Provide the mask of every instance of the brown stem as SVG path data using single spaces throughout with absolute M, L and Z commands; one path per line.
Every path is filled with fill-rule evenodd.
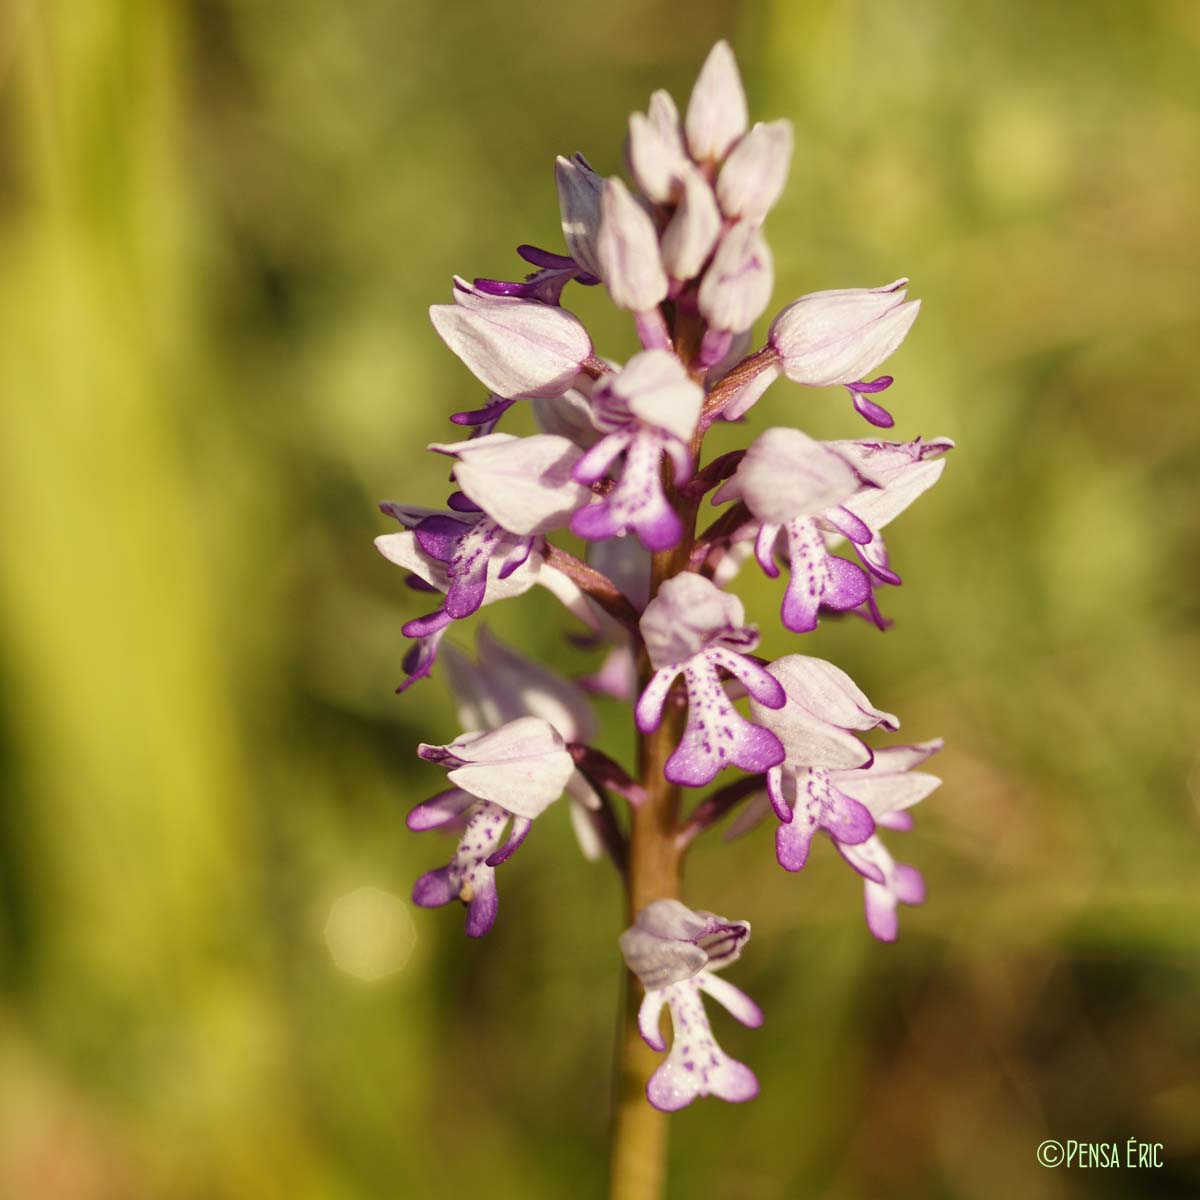
M 763 371 L 776 364 L 780 356 L 772 346 L 767 345 L 741 361 L 709 392 L 704 405 L 700 423 L 701 430 L 705 432 L 737 391 Z

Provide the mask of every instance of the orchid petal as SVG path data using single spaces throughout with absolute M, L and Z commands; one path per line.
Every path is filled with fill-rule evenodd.
M 505 530 L 518 535 L 542 533 L 565 526 L 573 512 L 590 498 L 590 491 L 572 478 L 572 472 L 582 456 L 578 447 L 565 438 L 545 434 L 523 437 L 497 433 L 459 443 L 434 443 L 428 448 L 457 458 L 452 475 L 467 496 Z

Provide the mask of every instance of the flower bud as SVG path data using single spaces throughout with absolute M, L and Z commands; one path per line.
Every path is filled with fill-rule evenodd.
M 600 272 L 595 250 L 595 244 L 600 222 L 600 195 L 603 185 L 603 178 L 593 171 L 580 154 L 568 159 L 560 156 L 556 159 L 555 174 L 559 200 L 563 234 L 570 255 L 582 269 L 593 275 L 599 276 Z
M 648 114 L 637 113 L 631 114 L 627 152 L 630 169 L 642 192 L 651 202 L 663 204 L 673 201 L 681 179 L 691 164 L 684 147 L 680 130 L 678 113 L 669 94 L 660 90 L 652 96 Z
M 792 154 L 793 136 L 791 122 L 779 120 L 768 124 L 757 123 L 737 144 L 722 167 L 717 184 L 717 195 L 722 211 L 729 217 L 761 221 L 777 201 L 785 184 Z
M 662 136 L 681 157 L 686 157 L 686 148 L 679 113 L 671 94 L 663 89 L 658 89 L 651 95 L 647 114 L 650 124 L 656 128 Z
M 735 225 L 726 232 L 704 277 L 698 296 L 700 310 L 712 329 L 737 332 L 748 329 L 767 307 L 773 284 L 773 261 L 768 247 L 755 223 L 744 221 Z
M 667 295 L 668 281 L 662 265 L 656 230 L 650 217 L 639 205 L 621 180 L 611 177 L 605 183 L 601 197 L 601 224 L 596 246 L 601 273 L 615 306 L 637 313 L 653 310 Z
M 582 365 L 592 354 L 592 343 L 583 325 L 573 314 L 561 308 L 519 298 L 495 297 L 477 292 L 462 280 L 456 280 L 455 304 L 431 306 L 429 315 L 440 337 L 489 390 L 503 397 L 560 397 L 572 385 Z
M 688 145 L 692 155 L 699 163 L 708 160 L 720 161 L 747 129 L 748 119 L 747 102 L 733 53 L 727 42 L 721 41 L 714 46 L 700 72 L 690 98 L 686 115 L 686 130 Z
M 920 301 L 905 301 L 907 279 L 874 289 L 850 289 L 819 292 L 804 296 L 783 309 L 771 325 L 768 341 L 780 355 L 782 371 L 793 381 L 812 386 L 846 385 L 862 380 L 890 356 L 900 344 L 918 315 Z
M 711 188 L 700 172 L 690 165 L 683 175 L 683 190 L 682 199 L 664 233 L 662 241 L 662 258 L 668 273 L 675 280 L 686 281 L 697 276 L 713 248 L 721 229 L 721 216 Z

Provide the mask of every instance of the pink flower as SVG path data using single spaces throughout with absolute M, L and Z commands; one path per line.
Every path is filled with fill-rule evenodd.
M 745 993 L 712 973 L 736 961 L 751 932 L 749 922 L 728 920 L 712 913 L 692 911 L 677 900 L 660 899 L 639 911 L 634 925 L 621 934 L 620 945 L 627 964 L 647 989 L 639 1014 L 639 1029 L 645 1042 L 656 1051 L 667 1049 L 658 1028 L 663 1007 L 669 1008 L 675 1035 L 668 1058 L 655 1072 L 647 1086 L 647 1098 L 662 1111 L 677 1111 L 699 1096 L 713 1095 L 734 1103 L 754 1098 L 759 1091 L 757 1079 L 748 1067 L 724 1054 L 714 1039 L 700 994 L 707 993 L 743 1024 L 754 1029 L 763 1023 L 762 1011 Z

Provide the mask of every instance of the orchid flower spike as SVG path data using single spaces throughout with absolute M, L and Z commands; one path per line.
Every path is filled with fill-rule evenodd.
M 668 899 L 679 861 L 695 839 L 732 814 L 731 832 L 776 814 L 775 857 L 788 872 L 804 868 L 816 833 L 825 833 L 864 881 L 867 925 L 877 939 L 896 938 L 898 906 L 924 900 L 921 873 L 891 856 L 880 835 L 910 828 L 909 809 L 939 784 L 917 768 L 941 746 L 935 741 L 871 750 L 864 735 L 899 727 L 836 665 L 805 654 L 758 658 L 759 633 L 732 587 L 751 556 L 772 579 L 788 568 L 779 615 L 794 634 L 815 630 L 822 610 L 857 614 L 885 628 L 875 591 L 899 583 L 882 531 L 942 476 L 950 439 L 818 441 L 798 429 L 777 427 L 706 456 L 704 443 L 715 421 L 740 421 L 775 379 L 848 388 L 856 411 L 877 427 L 894 423 L 876 399 L 893 381 L 875 373 L 904 340 L 920 309 L 903 278 L 883 287 L 814 292 L 786 305 L 771 322 L 766 344 L 754 349 L 753 327 L 768 310 L 775 268 L 763 224 L 780 198 L 791 165 L 794 131 L 786 119 L 753 123 L 733 49 L 720 41 L 705 60 L 683 112 L 663 90 L 629 119 L 625 179 L 601 177 L 581 154 L 556 159 L 554 173 L 565 252 L 520 244 L 516 252 L 533 269 L 521 280 L 454 278 L 453 302 L 429 310 L 436 331 L 488 392 L 451 417 L 467 439 L 428 446 L 447 459 L 454 489 L 444 510 L 397 503 L 380 505 L 401 527 L 375 543 L 416 591 L 436 593 L 438 608 L 404 623 L 406 687 L 443 662 L 466 734 L 417 752 L 448 771 L 447 788 L 409 813 L 410 829 L 452 831 L 458 840 L 447 864 L 418 878 L 412 897 L 422 907 L 464 903 L 468 935 L 482 937 L 497 918 L 496 870 L 516 851 L 538 817 L 562 795 L 586 857 L 611 859 L 637 915 L 619 947 L 645 989 L 637 1024 L 648 1045 L 666 1051 L 659 1019 L 669 1008 L 674 1032 L 671 1048 L 645 1085 L 650 1104 L 671 1112 L 706 1094 L 738 1102 L 758 1093 L 755 1075 L 716 1046 L 702 999 L 706 991 L 750 1027 L 763 1021 L 757 1005 L 714 973 L 737 959 L 751 926 Z M 474 658 L 443 642 L 455 623 L 536 586 L 547 588 L 583 626 L 565 632 L 568 646 L 596 655 L 568 679 L 480 629 Z M 641 349 L 622 364 L 602 352 L 562 300 L 568 283 L 595 286 L 633 320 Z M 637 778 L 595 743 L 598 724 L 587 693 L 623 707 L 637 729 Z M 726 766 L 749 772 L 686 807 L 679 789 L 707 787 Z M 538 431 L 527 437 L 497 431 L 501 420 L 533 420 Z M 650 1073 L 624 1037 L 622 1071 Z M 714 520 L 696 523 L 706 495 L 725 508 Z M 584 548 L 558 541 L 563 530 L 585 540 Z M 617 1121 L 618 1139 L 637 1122 Z M 634 1158 L 619 1144 L 616 1163 Z
M 664 1005 L 669 1009 L 675 1034 L 669 1055 L 652 1076 L 645 1091 L 651 1104 L 663 1111 L 677 1111 L 698 1097 L 712 1095 L 734 1103 L 749 1100 L 758 1094 L 758 1082 L 750 1068 L 726 1055 L 715 1042 L 700 994 L 707 993 L 746 1026 L 756 1028 L 763 1023 L 762 1011 L 744 992 L 712 973 L 736 961 L 751 933 L 748 921 L 732 921 L 708 912 L 691 910 L 677 900 L 659 899 L 640 910 L 633 926 L 620 935 L 620 945 L 625 961 L 646 989 L 638 1020 L 641 1036 L 653 1050 L 667 1049 L 658 1027 Z
M 420 744 L 419 757 L 446 767 L 453 788 L 416 807 L 408 816 L 408 827 L 416 832 L 442 827 L 464 818 L 465 828 L 448 866 L 421 875 L 413 889 L 413 902 L 422 907 L 439 907 L 459 898 L 467 907 L 467 934 L 480 938 L 491 929 L 499 906 L 493 870 L 512 855 L 526 837 L 534 820 L 562 793 L 575 767 L 560 735 L 543 719 L 525 716 L 489 732 L 467 732 L 445 746 Z M 509 837 L 504 841 L 504 829 L 511 822 Z

